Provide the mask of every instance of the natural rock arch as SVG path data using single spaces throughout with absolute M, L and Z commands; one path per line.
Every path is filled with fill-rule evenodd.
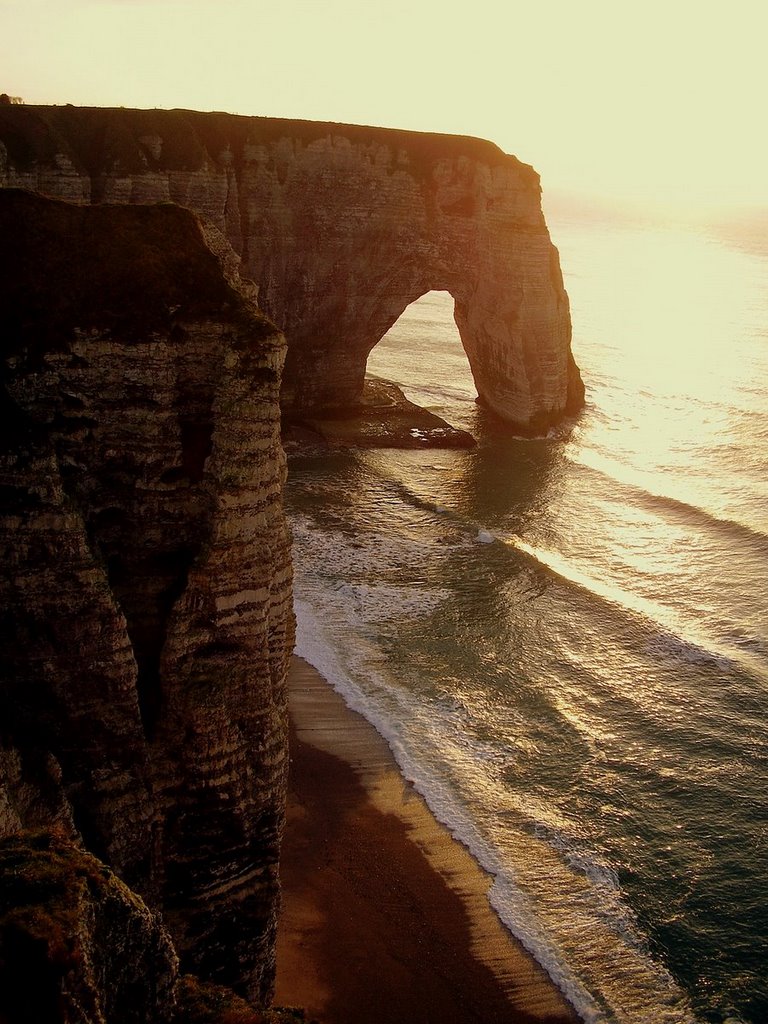
M 191 207 L 219 227 L 242 257 L 245 271 L 258 286 L 260 305 L 287 335 L 289 348 L 283 384 L 283 403 L 293 410 L 316 410 L 353 405 L 360 397 L 368 353 L 412 301 L 429 290 L 448 290 L 455 299 L 455 316 L 481 399 L 494 411 L 523 430 L 538 431 L 581 407 L 584 390 L 570 350 L 570 316 L 556 249 L 552 246 L 541 209 L 539 179 L 533 169 L 482 140 L 362 127 L 189 112 L 7 106 L 0 108 L 0 184 L 25 186 L 81 202 L 154 202 L 168 200 Z
M 259 284 L 260 302 L 288 335 L 289 349 L 283 388 L 284 404 L 305 410 L 353 405 L 360 396 L 368 354 L 412 302 L 429 291 L 445 290 L 454 298 L 456 322 L 481 399 L 498 414 L 526 429 L 539 430 L 581 404 L 584 390 L 570 352 L 570 316 L 556 252 L 550 240 L 541 210 L 538 177 L 531 169 L 487 143 L 441 136 L 407 136 L 408 149 L 391 145 L 390 134 L 402 143 L 404 134 L 370 130 L 371 141 L 358 141 L 345 134 L 329 133 L 306 144 L 297 140 L 285 145 L 285 178 L 281 184 L 270 159 L 244 170 L 241 197 L 246 206 L 244 258 L 249 275 Z

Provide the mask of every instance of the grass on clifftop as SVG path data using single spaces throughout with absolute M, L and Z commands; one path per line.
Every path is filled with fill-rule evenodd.
M 84 959 L 79 939 L 84 923 L 78 918 L 84 902 L 81 898 L 87 888 L 99 893 L 109 886 L 121 885 L 109 869 L 65 839 L 49 833 L 28 833 L 0 841 L 0 1020 L 45 1024 L 61 1020 L 60 996 L 63 978 L 77 973 Z
M 40 832 L 7 839 L 0 843 L 0 935 L 5 936 L 10 928 L 24 931 L 30 938 L 46 942 L 51 962 L 66 964 L 74 952 L 72 945 L 74 895 L 89 883 L 100 889 L 115 879 L 111 871 L 90 855 L 75 848 L 69 841 L 47 832 Z

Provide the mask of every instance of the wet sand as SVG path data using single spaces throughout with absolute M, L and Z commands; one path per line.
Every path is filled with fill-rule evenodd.
M 360 715 L 350 710 L 314 668 L 295 657 L 289 677 L 292 755 L 287 824 L 282 857 L 283 908 L 278 932 L 276 1004 L 300 1006 L 323 1024 L 559 1024 L 579 1020 L 547 975 L 500 923 L 485 897 L 492 880 L 433 816 L 422 799 L 402 777 L 385 741 Z

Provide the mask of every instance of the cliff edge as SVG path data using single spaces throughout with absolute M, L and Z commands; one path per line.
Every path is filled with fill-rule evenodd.
M 102 860 L 163 919 L 186 970 L 262 1001 L 271 993 L 278 898 L 277 863 L 287 764 L 285 674 L 293 643 L 289 538 L 281 509 L 285 466 L 279 435 L 279 385 L 285 350 L 284 337 L 255 307 L 252 288 L 240 284 L 230 247 L 191 212 L 176 206 L 74 206 L 16 190 L 0 190 L 0 237 L 10 254 L 0 279 L 0 404 L 5 425 L 0 447 L 0 838 L 50 827 Z
M 583 386 L 570 349 L 570 316 L 556 249 L 552 245 L 541 210 L 539 177 L 531 168 L 487 142 L 476 139 L 354 126 L 182 111 L 12 106 L 0 107 L 0 185 L 20 186 L 81 203 L 141 203 L 171 201 L 190 208 L 219 228 L 242 258 L 244 273 L 256 283 L 259 305 L 287 335 L 289 347 L 282 390 L 283 405 L 298 413 L 348 408 L 360 402 L 368 354 L 410 303 L 429 290 L 447 290 L 454 298 L 455 318 L 482 402 L 523 432 L 539 433 L 583 405 Z

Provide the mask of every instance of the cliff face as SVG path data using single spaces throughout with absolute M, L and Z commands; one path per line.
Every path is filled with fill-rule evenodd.
M 541 211 L 539 179 L 532 169 L 480 140 L 359 127 L 187 112 L 13 106 L 0 109 L 0 184 L 22 186 L 81 203 L 143 203 L 169 200 L 191 208 L 217 226 L 241 255 L 245 272 L 257 285 L 259 305 L 285 332 L 290 342 L 283 387 L 283 404 L 301 411 L 350 406 L 360 398 L 368 353 L 409 304 L 430 289 L 446 289 L 455 299 L 455 317 L 481 399 L 501 416 L 527 431 L 539 431 L 582 405 L 583 387 L 570 351 L 570 317 L 556 249 L 552 246 Z
M 55 981 L 61 998 L 92 1001 L 92 1020 L 114 1019 L 93 993 L 97 975 L 119 992 L 140 982 L 100 956 L 110 927 L 140 937 L 135 962 L 155 958 L 162 999 L 136 1019 L 164 1020 L 171 1011 L 176 967 L 165 926 L 186 970 L 264 1002 L 271 991 L 278 892 L 277 864 L 287 761 L 284 679 L 293 642 L 289 540 L 280 503 L 286 465 L 279 440 L 280 401 L 298 412 L 346 407 L 360 400 L 367 354 L 410 302 L 429 289 L 448 289 L 481 398 L 522 429 L 538 431 L 581 404 L 581 383 L 570 353 L 570 323 L 558 263 L 541 214 L 538 179 L 531 169 L 479 140 L 213 114 L 0 106 L 0 237 L 8 255 L 0 282 L 0 578 L 0 839 L 12 843 L 31 829 L 54 830 L 70 850 L 28 848 L 23 856 L 59 876 L 75 904 L 62 910 L 83 957 Z M 71 850 L 89 850 L 121 878 L 97 884 L 92 863 Z M 0 980 L 17 974 L 12 946 L 0 935 Z M 291 336 L 287 362 L 283 335 L 257 310 L 256 299 Z M 123 883 L 162 915 L 163 928 L 143 905 Z M 82 960 L 94 965 L 95 975 L 74 970 Z
M 0 778 L 0 836 L 53 825 L 105 861 L 165 919 L 185 968 L 261 999 L 270 992 L 277 898 L 277 860 L 286 767 L 284 676 L 293 641 L 289 541 L 280 504 L 285 462 L 279 440 L 279 387 L 284 338 L 260 313 L 238 277 L 230 248 L 191 213 L 178 207 L 76 207 L 12 190 L 0 190 L 0 238 L 14 250 L 0 279 L 0 401 L 5 429 L 0 447 Z

